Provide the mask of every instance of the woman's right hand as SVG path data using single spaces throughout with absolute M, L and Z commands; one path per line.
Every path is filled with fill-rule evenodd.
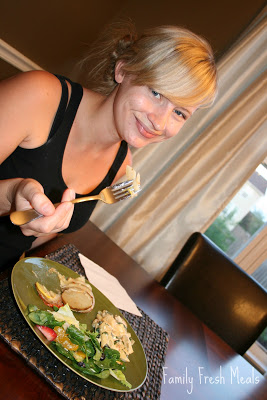
M 13 205 L 16 210 L 23 210 L 33 208 L 38 212 L 44 216 L 20 227 L 25 236 L 33 236 L 37 237 L 49 235 L 60 232 L 68 227 L 73 213 L 74 205 L 69 201 L 75 199 L 75 192 L 71 189 L 67 189 L 63 194 L 61 201 L 62 203 L 56 208 L 44 193 L 44 189 L 40 183 L 32 179 L 22 179 L 16 187 L 13 199 Z

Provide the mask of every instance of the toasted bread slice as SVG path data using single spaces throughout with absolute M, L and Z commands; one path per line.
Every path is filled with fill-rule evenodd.
M 78 287 L 77 288 L 73 287 L 69 288 L 67 288 L 63 291 L 62 296 L 63 303 L 65 304 L 67 303 L 71 309 L 71 310 L 79 312 L 84 313 L 90 312 L 93 308 L 95 303 L 94 296 L 92 296 L 89 292 Z

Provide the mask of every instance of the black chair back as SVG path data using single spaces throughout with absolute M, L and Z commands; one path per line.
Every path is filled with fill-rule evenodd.
M 240 354 L 244 354 L 259 336 L 267 325 L 267 291 L 235 263 L 211 241 L 203 234 L 197 232 L 192 234 L 163 278 L 161 284 L 185 305 L 226 342 Z

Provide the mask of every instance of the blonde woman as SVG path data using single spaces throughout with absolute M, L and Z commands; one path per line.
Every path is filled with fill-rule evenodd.
M 97 43 L 91 53 L 100 60 L 91 72 L 91 81 L 98 83 L 94 91 L 68 80 L 43 71 L 25 72 L 0 83 L 0 135 L 1 139 L 0 162 L 0 250 L 2 267 L 15 262 L 23 252 L 42 240 L 48 240 L 59 232 L 69 232 L 77 230 L 87 222 L 95 206 L 95 202 L 82 203 L 75 210 L 70 200 L 76 197 L 97 193 L 105 187 L 112 184 L 125 174 L 126 165 L 131 165 L 131 154 L 128 145 L 138 148 L 169 139 L 178 134 L 184 124 L 198 108 L 211 105 L 216 95 L 216 69 L 211 48 L 205 40 L 187 30 L 171 26 L 165 26 L 151 29 L 138 36 L 126 26 L 119 25 Z M 19 228 L 11 224 L 8 215 L 12 209 L 20 210 L 32 207 L 45 216 Z M 61 202 L 60 206 L 55 209 L 52 203 Z

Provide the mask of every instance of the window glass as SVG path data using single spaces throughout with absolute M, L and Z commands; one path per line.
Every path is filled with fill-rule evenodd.
M 205 234 L 215 243 L 228 255 L 234 259 L 238 254 L 255 236 L 262 229 L 267 225 L 267 171 L 266 164 L 262 163 L 255 171 L 235 196 L 220 214 L 210 227 L 206 230 Z

